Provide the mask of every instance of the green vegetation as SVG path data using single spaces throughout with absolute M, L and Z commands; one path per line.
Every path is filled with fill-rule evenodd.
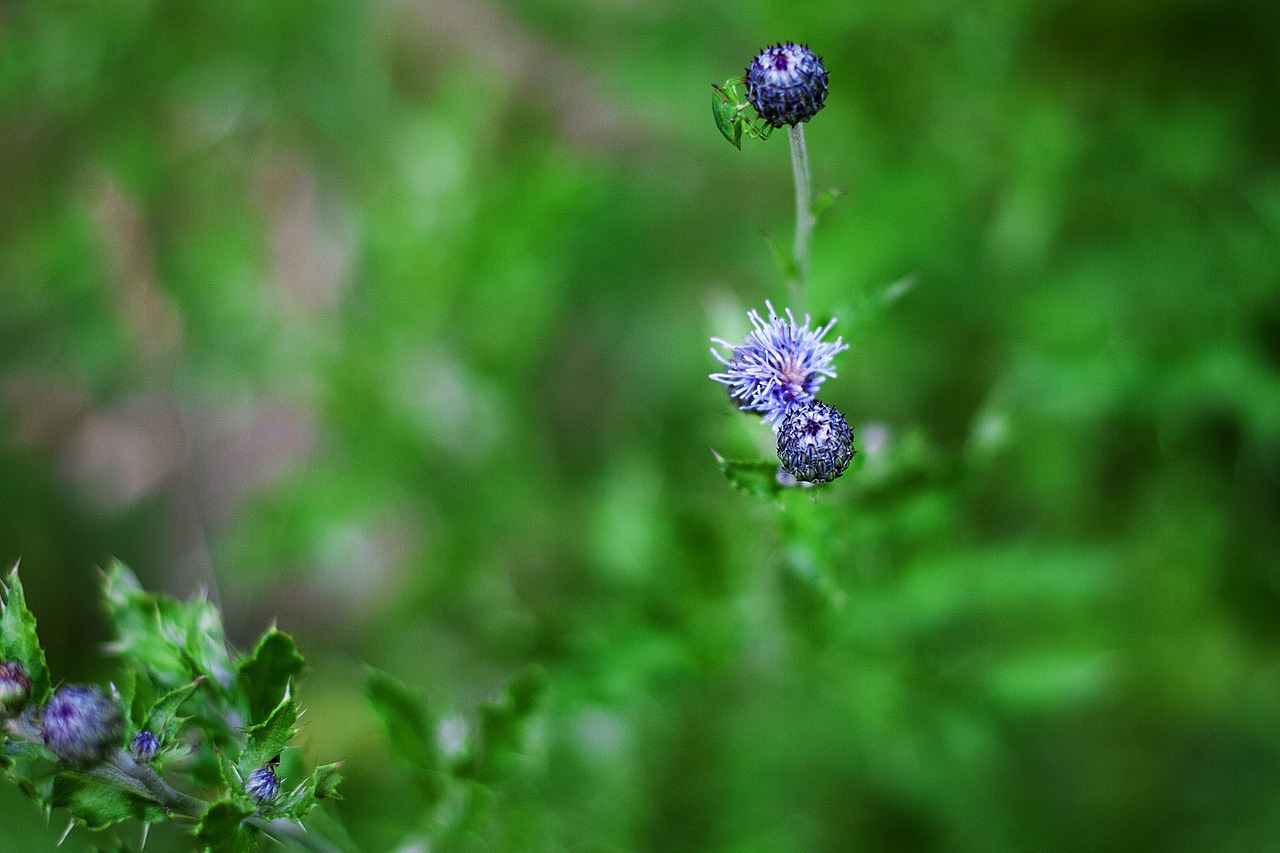
M 122 680 L 118 611 L 106 612 L 98 569 L 119 557 L 150 588 L 185 602 L 207 587 L 238 659 L 258 660 L 266 628 L 272 667 L 306 656 L 292 695 L 306 710 L 284 767 L 286 792 L 340 759 L 343 781 L 307 823 L 359 849 L 642 851 L 1264 851 L 1280 836 L 1280 39 L 1280 6 L 1271 1 L 1130 3 L 576 3 L 563 0 L 180 3 L 0 3 L 0 570 L 17 563 L 49 669 L 31 689 Z M 708 92 L 767 45 L 789 39 L 812 44 L 830 71 L 830 95 L 805 132 L 815 189 L 843 189 L 814 231 L 806 309 L 850 343 L 821 396 L 847 417 L 859 452 L 847 474 L 818 491 L 777 490 L 754 459 L 772 454 L 772 433 L 727 401 L 707 338 L 741 339 L 747 310 L 790 301 L 764 232 L 785 247 L 795 218 L 786 133 L 734 150 L 715 129 Z M 45 815 L 8 782 L 0 784 L 0 839 L 7 850 L 54 851 L 67 813 Z M 62 851 L 137 847 L 137 823 L 72 831 Z M 158 825 L 147 851 L 189 850 L 181 832 Z M 282 699 L 271 691 L 243 699 L 268 714 Z

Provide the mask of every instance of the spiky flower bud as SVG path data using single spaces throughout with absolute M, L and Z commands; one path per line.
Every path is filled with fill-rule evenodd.
M 245 785 L 245 792 L 252 800 L 260 804 L 267 803 L 275 799 L 279 792 L 280 785 L 275 773 L 273 763 L 252 771 Z
M 46 705 L 41 718 L 44 744 L 63 761 L 82 766 L 87 766 L 102 760 L 115 748 L 121 744 L 124 730 L 124 718 L 119 703 L 96 686 L 68 685 L 58 689 Z
M 833 406 L 815 400 L 793 406 L 783 421 L 778 436 L 777 451 L 784 469 L 801 482 L 822 483 L 834 480 L 846 470 L 855 452 L 852 445 L 853 434 L 845 419 Z
M 794 126 L 811 118 L 822 108 L 828 89 L 829 76 L 821 57 L 806 46 L 787 42 L 767 48 L 755 57 L 747 68 L 745 77 L 749 102 L 766 122 L 773 127 Z
M 17 711 L 24 705 L 29 697 L 31 682 L 28 674 L 21 664 L 15 661 L 0 661 L 0 710 L 11 711 Z
M 160 747 L 159 738 L 151 731 L 144 729 L 137 732 L 131 741 L 130 748 L 134 755 L 141 761 L 150 761 L 158 754 Z

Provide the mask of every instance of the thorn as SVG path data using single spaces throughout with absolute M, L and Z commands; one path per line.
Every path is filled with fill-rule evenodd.
M 57 842 L 56 846 L 60 847 L 65 842 L 75 825 L 73 820 L 71 821 Z
M 722 463 L 726 461 L 725 457 L 724 457 L 713 447 L 709 447 L 709 449 L 715 458 L 718 463 Z
M 147 841 L 149 837 L 149 832 L 152 825 L 148 823 L 144 823 L 141 830 L 140 849 L 145 849 Z

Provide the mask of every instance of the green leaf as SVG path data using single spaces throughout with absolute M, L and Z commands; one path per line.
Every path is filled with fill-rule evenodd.
M 253 853 L 256 846 L 254 833 L 243 821 L 254 813 L 254 809 L 246 804 L 233 800 L 220 800 L 210 805 L 195 828 L 194 836 L 204 853 Z
M 480 733 L 479 742 L 472 758 L 459 772 L 463 775 L 485 783 L 493 782 L 502 777 L 512 757 L 524 749 L 526 723 L 545 692 L 547 681 L 546 673 L 540 667 L 530 667 L 517 676 L 509 686 L 502 700 L 484 705 L 480 709 Z
M 262 767 L 279 755 L 292 739 L 296 732 L 294 726 L 298 717 L 298 707 L 286 688 L 285 694 L 280 702 L 264 722 L 252 726 L 247 730 L 248 742 L 237 764 L 241 779 L 247 779 L 252 772 Z
M 813 201 L 811 207 L 811 214 L 816 222 L 825 211 L 829 207 L 839 198 L 845 195 L 845 191 L 838 188 L 831 188 L 819 194 Z
M 178 709 L 193 695 L 205 678 L 201 677 L 188 684 L 168 692 L 153 704 L 146 714 L 141 727 L 149 730 L 160 738 L 162 745 L 171 741 L 176 734 L 184 718 L 178 717 Z
M 0 764 L 25 795 L 42 805 L 47 805 L 52 797 L 55 778 L 62 769 L 62 764 L 53 753 L 40 744 L 14 739 L 0 744 Z
M 396 678 L 384 672 L 370 668 L 366 686 L 366 695 L 375 713 L 383 724 L 393 755 L 409 773 L 428 804 L 433 806 L 443 797 L 447 780 L 442 765 L 442 759 L 436 737 L 437 721 L 422 699 Z
M 75 820 L 90 829 L 97 830 L 131 819 L 137 819 L 147 823 L 154 823 L 166 818 L 163 808 L 153 801 L 125 787 L 131 780 L 109 765 L 102 765 L 89 772 L 66 770 L 56 775 L 49 803 L 52 807 L 67 807 Z
M 311 787 L 317 800 L 337 797 L 337 788 L 343 779 L 340 772 L 341 762 L 336 762 L 319 766 L 314 771 L 311 782 Z
M 785 487 L 778 480 L 779 463 L 766 460 L 733 460 L 725 458 L 713 449 L 711 450 L 725 477 L 733 487 L 748 494 L 771 498 L 777 497 Z
M 108 614 L 114 623 L 118 637 L 110 646 L 112 651 L 137 661 L 163 688 L 172 689 L 203 675 L 209 677 L 216 686 L 230 684 L 232 668 L 220 615 L 215 605 L 200 597 L 184 602 L 144 591 L 134 574 L 119 561 L 113 561 L 104 573 L 104 593 Z
M 291 681 L 302 673 L 305 663 L 291 637 L 273 627 L 263 635 L 253 653 L 240 664 L 238 678 L 243 693 L 248 698 L 250 711 L 249 722 L 259 722 L 278 706 L 285 694 Z
M 298 822 L 307 815 L 322 799 L 335 797 L 337 787 L 342 778 L 340 771 L 341 762 L 318 766 L 310 778 L 279 802 L 273 812 L 281 816 Z
M 31 681 L 29 702 L 34 705 L 44 702 L 49 693 L 49 675 L 44 653 L 38 639 L 35 618 L 26 605 L 24 591 L 15 565 L 6 581 L 0 579 L 0 659 L 15 661 L 22 665 Z
M 770 249 L 776 265 L 784 277 L 789 281 L 794 280 L 798 274 L 798 270 L 794 257 L 788 249 L 784 248 L 772 234 L 766 233 L 763 236 Z

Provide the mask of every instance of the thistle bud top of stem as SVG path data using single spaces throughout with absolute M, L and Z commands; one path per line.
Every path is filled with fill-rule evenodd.
M 745 77 L 748 101 L 768 124 L 774 127 L 795 126 L 812 118 L 822 107 L 827 94 L 829 75 L 820 56 L 806 46 L 787 42 L 767 48 L 755 57 L 747 68 Z

